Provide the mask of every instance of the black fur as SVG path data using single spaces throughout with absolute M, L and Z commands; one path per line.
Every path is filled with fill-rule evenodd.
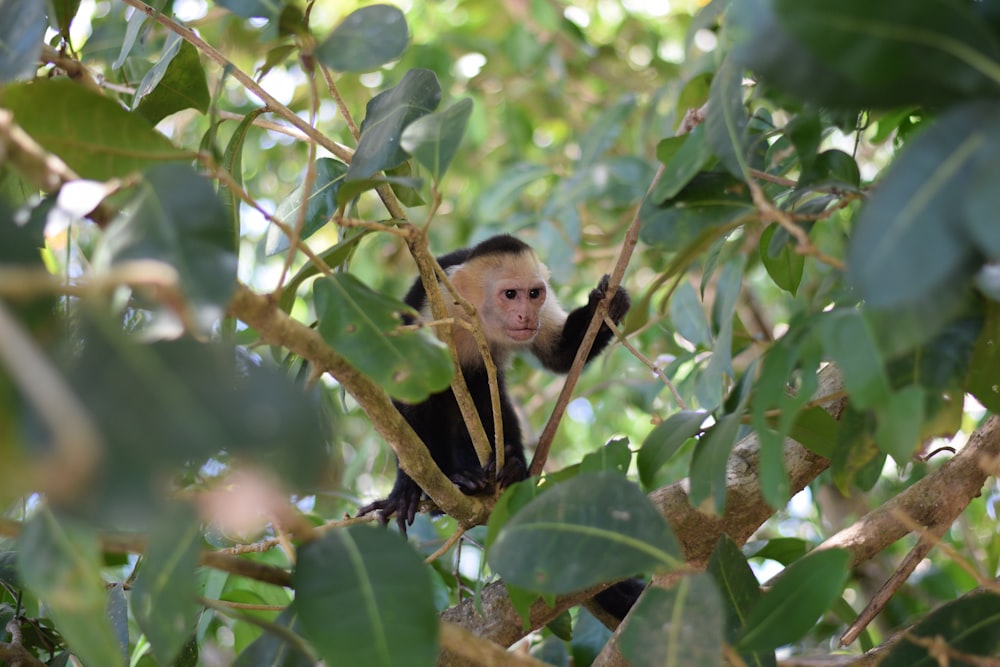
M 398 409 L 427 447 L 437 465 L 464 493 L 471 495 L 490 490 L 493 484 L 495 460 L 483 468 L 480 464 L 453 392 L 450 388 L 416 404 L 395 403 Z M 608 289 L 608 276 L 604 276 L 590 295 L 587 304 L 569 314 L 557 341 L 542 341 L 530 349 L 548 369 L 562 373 L 569 370 L 593 313 Z M 502 368 L 498 368 L 498 381 L 505 442 L 504 466 L 497 478 L 502 488 L 527 477 L 527 467 L 522 436 L 516 413 L 507 391 Z M 405 534 L 407 525 L 412 524 L 424 491 L 399 467 L 394 487 L 386 499 L 374 502 L 360 509 L 359 516 L 376 511 L 384 524 L 395 514 L 399 530 Z M 530 246 L 510 235 L 499 235 L 486 240 L 472 248 L 461 249 L 439 257 L 438 262 L 445 269 L 478 257 L 495 254 L 515 255 L 530 251 Z M 463 364 L 461 369 L 491 445 L 495 450 L 493 417 L 487 373 L 481 364 Z M 609 314 L 616 323 L 623 318 L 631 303 L 626 291 L 620 287 L 609 307 Z M 418 312 L 425 306 L 426 292 L 419 278 L 414 283 L 403 300 Z M 588 361 L 605 349 L 613 334 L 611 330 L 603 326 L 588 357 Z

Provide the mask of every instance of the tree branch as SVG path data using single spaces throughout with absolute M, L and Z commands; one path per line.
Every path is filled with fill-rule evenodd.
M 400 414 L 382 388 L 355 369 L 348 361 L 331 349 L 316 331 L 292 319 L 277 307 L 273 299 L 255 293 L 245 286 L 240 285 L 230 303 L 229 312 L 257 330 L 266 342 L 283 346 L 303 358 L 309 360 L 320 372 L 328 372 L 350 393 L 369 416 L 375 429 L 384 437 L 398 457 L 400 467 L 424 489 L 443 511 L 454 517 L 463 525 L 475 525 L 486 520 L 488 511 L 484 504 L 476 498 L 464 495 L 438 468 L 427 449 L 410 426 Z

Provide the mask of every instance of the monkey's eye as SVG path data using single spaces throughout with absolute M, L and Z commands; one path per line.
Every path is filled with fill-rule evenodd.
M 541 290 L 538 288 L 534 288 L 529 291 L 529 297 L 532 299 L 536 299 L 540 297 L 541 295 Z
M 516 298 L 517 294 L 516 290 L 512 289 L 508 289 L 504 291 L 504 297 L 509 300 L 513 300 Z

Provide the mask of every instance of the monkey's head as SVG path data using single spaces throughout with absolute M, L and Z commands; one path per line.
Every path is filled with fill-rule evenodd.
M 457 267 L 452 275 L 453 284 L 462 296 L 476 307 L 482 322 L 485 336 L 492 345 L 502 351 L 531 344 L 538 334 L 548 315 L 546 304 L 550 302 L 547 270 L 529 246 L 511 236 L 498 236 L 485 241 L 474 248 L 465 262 Z

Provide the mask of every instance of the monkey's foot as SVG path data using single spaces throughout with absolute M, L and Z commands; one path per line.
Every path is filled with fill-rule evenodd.
M 528 472 L 526 464 L 522 459 L 515 457 L 511 457 L 506 460 L 503 468 L 497 478 L 500 488 L 504 488 L 528 478 Z
M 625 289 L 619 286 L 608 307 L 608 314 L 611 320 L 617 323 L 621 322 L 630 307 L 631 303 L 628 293 Z M 605 296 L 609 287 L 610 275 L 604 275 L 599 282 L 597 287 L 591 291 L 589 298 L 589 302 L 592 308 L 596 306 Z
M 395 514 L 397 526 L 405 537 L 407 533 L 407 525 L 412 525 L 423 494 L 422 490 L 410 479 L 407 484 L 402 480 L 398 480 L 390 494 L 386 499 L 375 501 L 359 509 L 356 517 L 361 517 L 376 512 L 381 525 L 387 525 L 390 518 Z
M 449 479 L 466 495 L 476 495 L 488 491 L 492 486 L 492 473 L 487 469 L 479 468 L 477 469 L 466 469 L 457 471 L 450 475 Z

